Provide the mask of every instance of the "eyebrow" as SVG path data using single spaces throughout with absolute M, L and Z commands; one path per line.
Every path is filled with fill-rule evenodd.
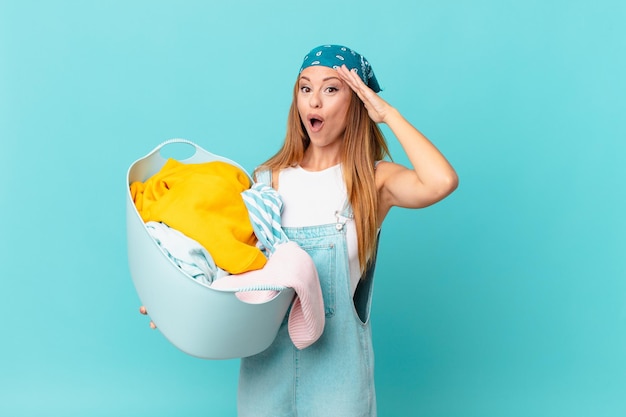
M 340 80 L 339 77 L 334 76 L 330 76 L 323 79 L 322 81 L 325 82 L 329 80 L 334 79 Z M 304 76 L 301 76 L 300 79 L 304 79 L 310 82 L 311 81 L 308 77 Z

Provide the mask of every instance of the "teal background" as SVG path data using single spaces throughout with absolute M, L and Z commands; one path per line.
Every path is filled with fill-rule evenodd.
M 421 211 L 392 210 L 383 228 L 373 312 L 380 416 L 472 417 L 626 416 L 626 194 L 625 189 L 626 3 L 618 1 L 333 1 L 300 2 L 28 1 L 0 1 L 0 416 L 235 416 L 238 361 L 205 361 L 189 357 L 174 348 L 137 313 L 139 302 L 129 277 L 126 255 L 124 198 L 126 169 L 162 141 L 175 136 L 193 140 L 210 151 L 235 159 L 250 170 L 276 150 L 282 141 L 293 82 L 304 53 L 321 43 L 346 43 L 369 58 L 384 89 L 381 94 L 438 145 L 458 171 L 461 187 L 446 201 Z M 396 162 L 408 161 L 392 136 L 388 137 Z

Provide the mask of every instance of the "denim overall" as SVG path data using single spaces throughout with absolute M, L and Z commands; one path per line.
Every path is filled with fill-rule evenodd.
M 298 243 L 313 259 L 317 268 L 323 295 L 326 318 L 324 331 L 319 340 L 306 349 L 299 350 L 291 343 L 285 318 L 273 343 L 267 350 L 251 357 L 241 359 L 238 401 L 238 415 L 260 417 L 367 417 L 376 416 L 376 403 L 374 383 L 374 359 L 369 318 L 374 267 L 374 261 L 358 285 L 354 297 L 351 296 L 345 222 L 352 215 L 349 207 L 347 211 L 337 216 L 337 223 L 319 226 L 295 228 L 283 228 L 289 239 Z M 270 184 L 270 176 L 263 172 L 258 180 Z

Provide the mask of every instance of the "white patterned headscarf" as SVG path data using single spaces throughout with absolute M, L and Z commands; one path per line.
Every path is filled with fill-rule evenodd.
M 315 48 L 308 53 L 304 58 L 300 71 L 308 67 L 315 66 L 323 66 L 336 69 L 342 65 L 346 65 L 349 70 L 355 70 L 365 84 L 375 92 L 380 92 L 381 90 L 372 68 L 368 61 L 361 55 L 347 47 L 339 45 L 323 45 Z

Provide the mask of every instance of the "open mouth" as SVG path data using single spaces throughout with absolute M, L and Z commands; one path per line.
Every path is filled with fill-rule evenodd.
M 323 120 L 320 118 L 314 116 L 309 118 L 309 122 L 311 129 L 312 132 L 317 132 L 322 129 L 323 124 Z

